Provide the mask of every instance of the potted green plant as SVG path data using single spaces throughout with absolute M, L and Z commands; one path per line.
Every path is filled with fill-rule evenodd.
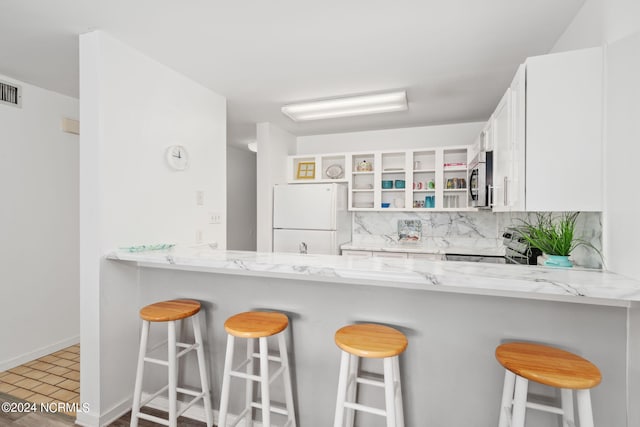
M 568 258 L 572 251 L 579 246 L 585 246 L 593 249 L 601 256 L 600 252 L 590 243 L 585 240 L 576 237 L 575 232 L 576 222 L 579 212 L 563 213 L 558 217 L 554 218 L 551 213 L 536 213 L 536 221 L 532 222 L 520 219 L 521 224 L 517 228 L 518 233 L 524 238 L 529 245 L 542 251 L 547 257 L 544 264 L 549 266 L 566 267 L 573 267 L 572 263 Z

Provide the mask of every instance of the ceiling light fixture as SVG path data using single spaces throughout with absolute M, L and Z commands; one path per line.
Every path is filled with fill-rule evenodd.
M 286 105 L 281 108 L 282 113 L 295 121 L 302 121 L 334 118 L 399 111 L 403 111 L 408 109 L 406 94 L 405 90 L 394 92 L 338 98 Z

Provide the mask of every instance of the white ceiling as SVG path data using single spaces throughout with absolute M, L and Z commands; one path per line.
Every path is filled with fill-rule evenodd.
M 528 56 L 548 53 L 585 0 L 262 0 L 5 0 L 0 3 L 2 20 L 0 27 L 0 73 L 64 94 L 78 96 L 78 34 L 99 28 L 228 98 L 228 131 L 230 144 L 244 144 L 255 137 L 255 122 L 271 122 L 296 135 L 304 135 L 485 120 L 508 85 L 518 65 Z M 345 118 L 296 124 L 279 112 L 283 104 L 305 100 L 381 91 L 406 88 L 410 111 L 355 118 Z

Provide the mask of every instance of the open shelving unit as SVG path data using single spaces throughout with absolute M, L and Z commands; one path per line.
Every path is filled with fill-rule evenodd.
M 468 155 L 471 146 L 462 146 L 434 147 L 420 149 L 383 151 L 377 151 L 289 156 L 289 183 L 312 182 L 347 182 L 349 187 L 348 206 L 351 211 L 471 211 L 477 209 L 468 207 L 467 169 Z M 296 173 L 299 162 L 315 162 L 317 169 L 313 179 L 298 179 Z M 333 165 L 339 165 L 344 172 L 343 177 L 332 179 L 326 175 L 326 170 Z M 391 188 L 382 188 L 382 181 L 391 181 Z M 388 208 L 382 208 L 383 204 L 388 204 Z

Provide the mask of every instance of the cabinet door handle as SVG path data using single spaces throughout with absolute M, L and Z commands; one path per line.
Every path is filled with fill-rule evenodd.
M 493 207 L 494 205 L 493 200 L 493 196 L 494 186 L 490 185 L 488 187 L 488 196 L 489 200 L 488 203 L 489 207 Z
M 504 178 L 504 205 L 507 206 L 508 206 L 508 178 L 506 175 Z

